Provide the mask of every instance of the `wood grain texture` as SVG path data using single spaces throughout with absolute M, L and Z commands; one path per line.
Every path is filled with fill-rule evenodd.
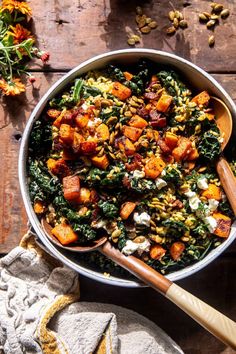
M 99 1 L 93 0 L 44 0 L 44 1 L 31 1 L 34 17 L 33 28 L 37 35 L 39 46 L 51 52 L 50 69 L 65 70 L 77 65 L 82 61 L 92 56 L 115 49 L 129 48 L 127 41 L 127 33 L 131 31 L 137 32 L 137 26 L 135 20 L 135 9 L 138 4 L 142 6 L 146 15 L 151 17 L 157 21 L 158 27 L 149 34 L 142 36 L 142 42 L 137 46 L 157 49 L 177 54 L 197 64 L 206 70 L 213 72 L 221 71 L 225 72 L 232 71 L 236 72 L 236 9 L 234 0 L 222 1 L 230 9 L 231 15 L 227 20 L 221 21 L 221 25 L 215 28 L 216 43 L 214 48 L 208 48 L 208 36 L 213 32 L 206 29 L 205 25 L 199 24 L 198 15 L 201 11 L 210 11 L 210 3 L 206 0 L 199 1 L 195 0 L 189 1 L 190 5 L 183 9 L 182 4 L 187 1 L 172 0 L 163 4 L 163 0 L 140 1 L 130 0 L 103 0 Z M 183 12 L 190 26 L 185 31 L 179 30 L 175 36 L 167 36 L 165 31 L 170 25 L 168 18 L 168 12 L 172 9 L 172 5 Z M 39 69 L 38 63 L 34 63 L 33 68 Z

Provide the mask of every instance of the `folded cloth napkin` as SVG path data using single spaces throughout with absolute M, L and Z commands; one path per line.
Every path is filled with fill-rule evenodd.
M 88 354 L 92 353 L 101 354 L 119 353 L 124 354 L 132 354 L 183 353 L 180 349 L 163 331 L 148 320 L 132 311 L 123 309 L 117 306 L 93 303 L 86 303 L 78 302 L 80 296 L 78 274 L 65 266 L 42 249 L 36 242 L 33 234 L 29 231 L 23 238 L 19 246 L 14 249 L 6 256 L 0 260 L 0 349 L 7 354 L 35 353 L 56 354 Z

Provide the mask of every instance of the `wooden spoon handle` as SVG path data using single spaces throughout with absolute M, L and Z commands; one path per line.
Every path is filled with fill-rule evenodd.
M 216 166 L 217 171 L 220 178 L 221 183 L 226 194 L 230 204 L 233 210 L 235 215 L 236 215 L 236 179 L 228 163 L 224 157 L 221 157 L 217 163 Z
M 150 286 L 163 294 L 206 329 L 226 344 L 236 349 L 236 323 L 231 320 L 196 297 L 186 291 L 172 282 L 139 259 L 133 256 L 126 256 L 116 249 L 107 241 L 104 245 L 99 248 L 100 252 L 136 276 Z

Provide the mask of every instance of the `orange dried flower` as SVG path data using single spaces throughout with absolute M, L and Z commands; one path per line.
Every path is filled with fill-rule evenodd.
M 15 10 L 20 12 L 25 15 L 31 16 L 32 15 L 32 11 L 30 7 L 27 3 L 23 1 L 13 0 L 3 0 L 2 3 L 1 7 L 0 12 L 7 10 L 11 13 Z
M 13 36 L 14 38 L 14 44 L 18 44 L 24 41 L 25 40 L 30 38 L 34 43 L 34 37 L 32 36 L 30 31 L 29 31 L 21 25 L 17 23 L 15 27 L 12 26 L 8 27 L 12 30 L 11 31 L 7 31 L 7 34 Z
M 25 85 L 21 82 L 19 78 L 16 78 L 11 81 L 12 82 L 7 82 L 3 79 L 0 80 L 0 88 L 3 92 L 4 95 L 9 96 L 13 96 L 21 94 L 23 92 L 25 92 Z

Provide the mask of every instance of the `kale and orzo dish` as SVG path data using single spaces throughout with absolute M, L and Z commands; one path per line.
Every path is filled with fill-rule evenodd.
M 127 68 L 111 65 L 99 71 L 91 72 L 75 80 L 60 94 L 49 102 L 40 119 L 35 122 L 30 138 L 28 168 L 30 194 L 34 209 L 39 218 L 44 217 L 52 227 L 53 235 L 64 245 L 89 243 L 106 233 L 114 246 L 119 248 L 125 255 L 133 254 L 164 274 L 191 264 L 201 259 L 213 248 L 217 247 L 229 236 L 233 215 L 215 170 L 215 162 L 221 151 L 220 146 L 223 138 L 217 128 L 209 94 L 205 91 L 192 93 L 191 88 L 176 71 L 150 62 L 140 61 L 135 67 Z M 98 266 L 104 271 L 112 271 L 114 265 L 95 253 L 83 256 Z

